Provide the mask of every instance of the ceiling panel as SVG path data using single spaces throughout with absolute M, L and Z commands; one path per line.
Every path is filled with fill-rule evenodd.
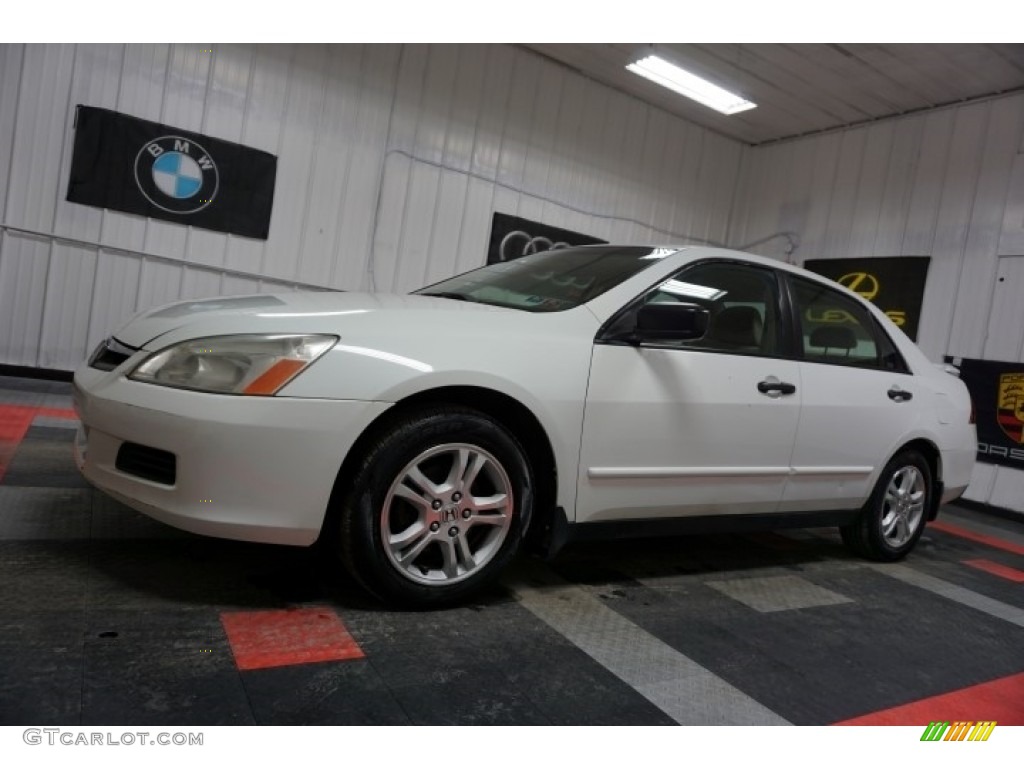
M 1024 44 L 616 44 L 536 44 L 528 47 L 597 80 L 696 123 L 751 145 L 1017 90 L 1024 89 Z M 722 115 L 628 72 L 624 66 L 647 54 L 657 54 L 757 103 L 758 108 L 730 116 Z

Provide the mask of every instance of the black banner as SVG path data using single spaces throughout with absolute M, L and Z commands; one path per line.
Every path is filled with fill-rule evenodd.
M 876 305 L 913 340 L 916 340 L 930 257 L 899 256 L 895 257 L 834 259 L 818 259 L 804 261 L 805 268 L 836 281 Z
M 971 392 L 978 429 L 978 461 L 1024 470 L 1024 362 L 1000 362 L 996 360 L 979 360 L 957 357 L 946 357 L 945 360 L 958 368 L 962 379 Z
M 519 217 L 494 212 L 493 216 L 487 262 L 489 264 L 512 260 L 529 254 L 572 246 L 599 244 L 603 244 L 607 241 L 571 231 L 550 226 Z
M 950 362 L 960 369 L 961 378 L 969 389 L 975 409 L 978 438 L 978 461 L 1013 467 L 1024 471 L 1024 363 L 1017 363 L 945 357 L 945 361 Z
M 107 110 L 79 105 L 77 109 L 74 151 L 66 200 L 254 238 L 267 239 L 275 187 L 277 157 L 264 151 Z

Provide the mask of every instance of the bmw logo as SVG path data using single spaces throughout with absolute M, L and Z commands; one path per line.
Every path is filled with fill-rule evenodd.
M 213 202 L 219 188 L 219 175 L 216 165 L 204 148 L 193 140 L 177 136 L 163 136 L 148 142 L 139 150 L 135 162 L 135 179 L 140 190 L 149 202 L 164 211 L 179 214 L 189 214 L 198 212 Z

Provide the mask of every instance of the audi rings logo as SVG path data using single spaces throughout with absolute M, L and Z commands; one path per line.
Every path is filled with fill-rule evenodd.
M 571 244 L 564 242 L 554 242 L 550 239 L 542 236 L 535 237 L 524 231 L 518 230 L 507 233 L 501 241 L 499 247 L 499 260 L 503 262 L 540 252 L 568 248 Z
M 514 261 L 522 257 L 549 251 L 555 251 L 585 245 L 604 244 L 606 241 L 581 233 L 563 229 L 520 217 L 494 212 L 488 244 L 487 263 L 494 264 Z
M 148 142 L 139 150 L 135 162 L 135 180 L 140 190 L 149 202 L 162 210 L 177 214 L 190 214 L 198 212 L 213 202 L 219 187 L 219 173 L 216 165 L 204 148 L 194 141 L 178 136 L 163 136 Z

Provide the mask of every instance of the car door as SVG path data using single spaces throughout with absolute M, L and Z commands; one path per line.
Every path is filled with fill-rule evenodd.
M 595 341 L 584 416 L 576 516 L 576 522 L 736 513 L 774 512 L 779 505 L 789 471 L 800 406 L 799 363 L 780 355 L 786 344 L 778 278 L 774 270 L 737 262 L 712 261 L 689 266 L 656 286 L 609 321 Z M 664 301 L 687 302 L 708 309 L 708 331 L 702 339 L 672 343 L 629 340 L 640 308 L 646 303 Z
M 914 379 L 883 328 L 858 300 L 821 283 L 791 275 L 787 277 L 803 360 L 799 365 L 802 388 L 802 411 L 793 457 L 793 471 L 784 493 L 782 506 L 786 511 L 850 509 L 861 506 L 870 493 L 874 476 L 912 429 L 919 415 L 913 401 Z

